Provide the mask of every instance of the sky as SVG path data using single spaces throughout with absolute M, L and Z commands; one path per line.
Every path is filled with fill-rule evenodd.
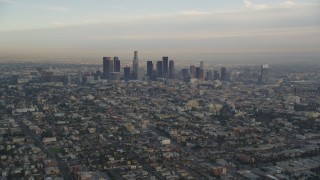
M 74 59 L 83 59 L 95 61 L 100 60 L 102 56 L 118 56 L 126 61 L 132 59 L 134 50 L 138 50 L 140 59 L 149 60 L 156 60 L 164 56 L 168 56 L 176 60 L 203 61 L 225 60 L 238 61 L 247 59 L 261 61 L 273 60 L 278 61 L 286 60 L 301 61 L 308 59 L 320 61 L 320 0 L 231 0 L 225 1 L 215 0 L 69 0 L 0 0 L 0 59 L 53 59 L 57 58 Z

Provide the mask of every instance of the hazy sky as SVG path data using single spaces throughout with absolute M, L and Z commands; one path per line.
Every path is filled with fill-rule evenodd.
M 178 60 L 203 60 L 207 61 L 221 59 L 231 60 L 254 59 L 260 60 L 271 59 L 287 59 L 302 60 L 306 58 L 320 59 L 320 0 L 191 0 L 0 0 L 0 58 L 78 58 L 101 59 L 100 56 L 119 56 L 123 59 L 132 59 L 134 50 L 138 50 L 141 58 L 155 60 L 160 57 L 166 55 Z

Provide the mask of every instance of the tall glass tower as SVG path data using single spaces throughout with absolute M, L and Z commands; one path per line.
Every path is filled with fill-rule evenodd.
M 132 71 L 136 73 L 138 73 L 138 67 L 139 69 L 138 60 L 138 51 L 134 51 L 133 63 L 133 67 Z
M 263 64 L 265 65 L 261 65 L 261 69 L 260 80 L 260 84 L 267 84 L 269 77 L 269 65 L 267 64 Z
M 103 57 L 103 79 L 109 79 L 110 77 L 110 73 L 114 72 L 114 68 L 113 59 L 112 61 L 111 57 Z
M 168 68 L 168 57 L 164 57 L 163 56 L 162 61 L 163 68 L 162 68 L 164 76 L 167 76 L 169 71 Z

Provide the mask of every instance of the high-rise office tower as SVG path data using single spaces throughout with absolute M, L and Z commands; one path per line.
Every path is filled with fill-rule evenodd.
M 190 78 L 195 78 L 196 76 L 196 67 L 193 65 L 191 65 L 190 68 Z
M 204 70 L 199 67 L 196 67 L 196 78 L 198 79 L 202 79 L 203 81 L 204 77 Z
M 120 72 L 121 67 L 119 57 L 114 57 L 114 72 Z
M 175 72 L 174 66 L 174 62 L 175 61 L 171 60 L 169 62 L 169 77 L 170 79 L 174 79 L 174 70 Z
M 168 57 L 163 57 L 162 60 L 163 70 L 163 74 L 166 78 L 169 72 L 168 69 Z
M 150 79 L 152 79 L 153 71 L 153 62 L 151 61 L 147 61 L 147 77 L 148 75 Z
M 157 77 L 162 77 L 163 75 L 163 65 L 162 61 L 157 61 L 156 68 L 157 73 Z
M 109 71 L 110 73 L 114 72 L 114 62 L 111 58 L 110 62 Z
M 214 70 L 214 80 L 219 80 L 220 79 L 220 75 L 218 71 L 216 70 Z
M 126 80 L 130 80 L 130 73 L 131 75 L 130 71 L 130 67 L 124 67 L 124 79 Z
M 196 67 L 196 78 L 200 78 L 200 70 L 201 68 L 200 67 Z
M 189 70 L 185 68 L 181 70 L 182 75 L 183 79 L 188 78 L 189 77 L 188 72 Z
M 221 81 L 226 81 L 227 79 L 227 72 L 225 67 L 221 67 Z
M 138 62 L 138 51 L 134 51 L 133 63 L 133 67 L 132 71 L 136 73 L 138 72 L 139 63 Z
M 265 64 L 261 66 L 260 82 L 260 84 L 266 84 L 268 82 L 269 76 L 269 65 L 267 64 Z
M 107 75 L 109 67 L 108 69 L 108 66 L 109 62 L 108 61 L 112 58 L 108 57 L 103 57 L 103 68 L 102 79 L 107 79 Z
M 213 73 L 210 69 L 210 71 L 207 71 L 206 76 L 206 80 L 209 80 L 207 81 L 212 80 L 213 80 Z
M 114 66 L 113 61 L 111 58 L 111 57 L 103 57 L 103 79 L 109 79 L 110 77 L 110 72 L 111 74 L 114 70 Z

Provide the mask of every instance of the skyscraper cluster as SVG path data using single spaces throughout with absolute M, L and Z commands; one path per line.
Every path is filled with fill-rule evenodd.
M 187 81 L 191 80 L 189 79 L 207 80 L 215 80 L 226 81 L 230 81 L 230 73 L 228 72 L 227 71 L 226 67 L 221 67 L 220 72 L 217 70 L 213 70 L 215 71 L 209 70 L 205 71 L 203 61 L 201 61 L 200 64 L 201 65 L 197 67 L 194 65 L 190 65 L 189 69 L 184 68 L 181 71 L 182 78 Z
M 199 66 L 192 65 L 188 68 L 182 69 L 179 73 L 175 73 L 175 65 L 173 60 L 169 60 L 169 56 L 165 56 L 160 60 L 155 62 L 151 61 L 147 61 L 146 68 L 146 74 L 142 67 L 139 67 L 138 51 L 134 51 L 132 63 L 132 67 L 123 67 L 123 76 L 120 76 L 121 63 L 119 57 L 103 57 L 103 72 L 101 75 L 102 78 L 108 80 L 144 80 L 142 79 L 149 80 L 173 79 L 177 78 L 182 79 L 186 81 L 195 80 L 204 80 L 208 81 L 215 80 L 219 80 L 223 82 L 228 81 L 234 80 L 237 78 L 242 78 L 238 74 L 232 71 L 228 72 L 226 67 L 221 67 L 220 72 L 217 70 L 204 70 L 205 66 L 203 62 L 200 62 Z M 258 76 L 258 84 L 267 84 L 269 75 L 269 68 L 268 64 L 261 65 L 261 71 Z
M 102 77 L 103 79 L 112 80 L 116 80 L 120 79 L 120 73 L 121 65 L 120 61 L 118 57 L 114 57 L 113 59 L 110 57 L 103 57 L 103 72 Z
M 203 63 L 201 60 L 199 68 L 198 66 L 197 68 L 195 65 L 191 65 L 189 68 L 189 72 L 188 73 L 188 69 L 182 69 L 182 75 L 185 80 L 191 79 L 194 78 L 202 80 L 204 80 L 205 76 L 204 75 Z
M 148 76 L 150 80 L 154 80 L 158 78 L 166 78 L 173 79 L 175 76 L 174 60 L 170 60 L 170 62 L 168 57 L 164 57 L 163 56 L 162 61 L 157 61 L 156 64 L 156 68 L 154 71 L 154 66 L 152 61 L 147 61 L 147 76 Z
M 157 61 L 155 69 L 154 70 L 154 65 L 152 61 L 147 61 L 147 71 L 146 76 L 147 76 L 149 80 L 155 80 L 158 78 L 168 78 L 173 79 L 175 76 L 174 60 L 170 60 L 170 62 L 168 57 L 164 57 L 163 56 L 162 61 Z M 118 57 L 114 57 L 113 59 L 110 57 L 103 57 L 103 69 L 102 78 L 108 80 L 120 80 L 120 67 L 121 69 L 120 61 Z M 136 80 L 141 79 L 139 78 L 145 74 L 141 74 L 139 64 L 138 51 L 134 51 L 134 54 L 132 64 L 132 69 L 129 67 L 124 67 L 123 70 L 123 80 Z

